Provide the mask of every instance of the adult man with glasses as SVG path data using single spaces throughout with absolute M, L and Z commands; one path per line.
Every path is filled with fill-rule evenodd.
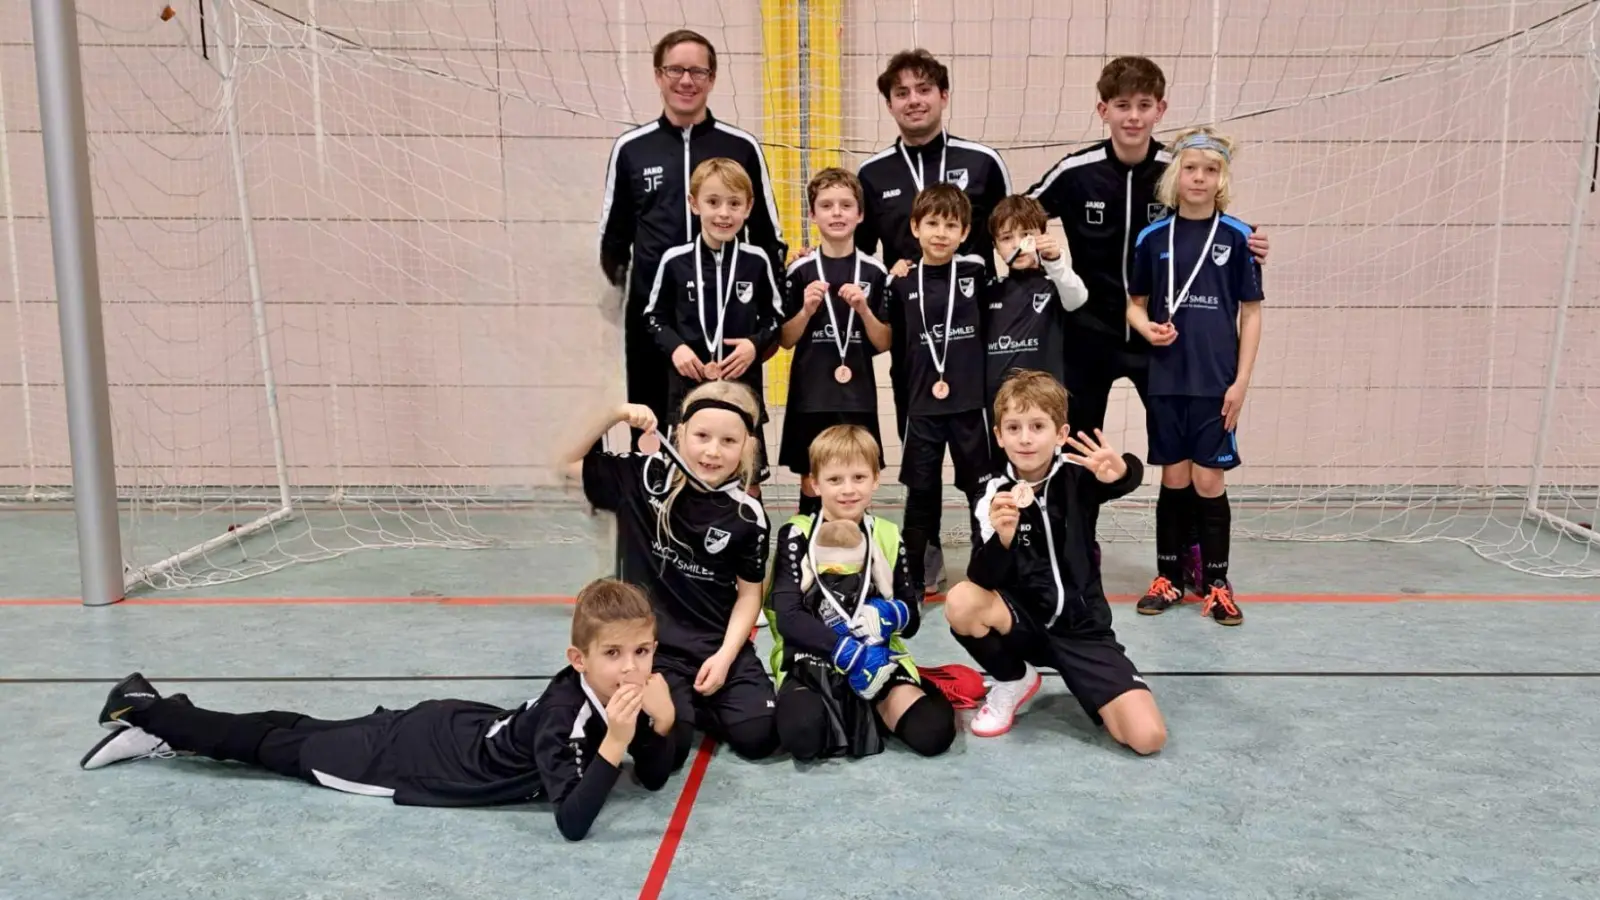
M 688 204 L 689 175 L 702 160 L 721 157 L 737 161 L 751 178 L 755 199 L 743 238 L 765 252 L 775 271 L 782 270 L 787 253 L 763 153 L 752 134 L 714 118 L 706 105 L 717 76 L 716 50 L 707 38 L 691 30 L 676 30 L 662 37 L 652 49 L 655 78 L 664 105 L 660 118 L 623 133 L 613 145 L 607 170 L 600 234 L 600 264 L 610 283 L 625 290 L 624 346 L 628 401 L 649 406 L 663 422 L 672 420 L 666 408 L 669 362 L 645 330 L 643 313 L 659 262 L 666 250 L 695 240 L 700 227 Z

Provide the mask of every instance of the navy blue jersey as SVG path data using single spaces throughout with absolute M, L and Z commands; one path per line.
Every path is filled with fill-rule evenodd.
M 1152 322 L 1172 321 L 1178 331 L 1177 341 L 1165 347 L 1151 347 L 1148 394 L 1221 398 L 1237 377 L 1239 347 L 1237 322 L 1241 303 L 1263 300 L 1261 269 L 1246 243 L 1252 226 L 1228 215 L 1221 215 L 1209 245 L 1205 241 L 1212 228 L 1212 219 L 1165 218 L 1145 228 L 1138 236 L 1129 284 L 1129 295 L 1148 297 L 1148 313 Z M 1169 244 L 1177 251 L 1171 267 L 1174 286 L 1169 288 Z M 1175 316 L 1169 311 L 1169 291 L 1174 299 L 1181 297 Z M 1192 271 L 1195 275 L 1186 295 L 1181 292 Z

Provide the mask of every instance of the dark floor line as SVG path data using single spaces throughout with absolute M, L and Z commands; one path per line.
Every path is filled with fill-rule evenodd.
M 1324 679 L 1357 678 L 1446 678 L 1521 679 L 1542 678 L 1583 679 L 1600 678 L 1600 671 L 1284 671 L 1216 670 L 1169 671 L 1141 671 L 1146 677 L 1189 678 L 1301 678 Z M 548 681 L 555 675 L 502 675 L 368 675 L 344 676 L 147 676 L 154 683 L 413 683 L 448 682 Z M 102 677 L 0 677 L 0 685 L 105 684 L 114 684 L 124 676 Z M 1057 675 L 1054 670 L 1040 669 L 1042 675 Z

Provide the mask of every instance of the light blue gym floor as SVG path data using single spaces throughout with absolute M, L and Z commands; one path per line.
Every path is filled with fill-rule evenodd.
M 1228 630 L 1200 617 L 1194 605 L 1148 619 L 1116 604 L 1118 634 L 1153 686 L 1173 737 L 1158 757 L 1134 758 L 1095 729 L 1055 678 L 1010 734 L 990 741 L 963 735 L 944 758 L 924 761 L 896 747 L 870 760 L 798 766 L 786 757 L 750 764 L 719 750 L 706 770 L 659 896 L 689 898 L 1494 898 L 1600 898 L 1600 581 L 1523 576 L 1454 542 L 1315 544 L 1238 541 L 1233 562 L 1247 623 Z M 567 513 L 528 513 L 523 533 L 566 536 L 501 551 L 383 550 L 287 568 L 269 575 L 96 610 L 69 604 L 0 605 L 0 899 L 640 897 L 690 768 L 655 795 L 629 784 L 615 792 L 586 842 L 563 842 L 543 805 L 491 810 L 414 810 L 199 759 L 149 760 L 85 774 L 76 763 L 102 733 L 94 721 L 108 684 L 135 668 L 204 706 L 235 711 L 280 707 L 333 718 L 450 695 L 511 705 L 538 693 L 563 660 L 569 609 L 552 603 L 456 604 L 442 598 L 565 594 L 600 571 L 607 555 Z M 65 599 L 77 593 L 71 515 L 57 512 L 0 513 L 0 596 Z M 1140 592 L 1149 578 L 1150 546 L 1119 541 L 1105 545 L 1106 586 L 1114 596 Z M 926 664 L 966 661 L 932 605 L 912 651 Z M 158 523 L 142 522 L 141 538 L 159 546 Z M 347 597 L 406 602 L 296 602 Z

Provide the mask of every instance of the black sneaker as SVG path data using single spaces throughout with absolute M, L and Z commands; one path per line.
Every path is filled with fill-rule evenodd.
M 102 727 L 109 729 L 121 729 L 132 724 L 121 718 L 129 712 L 146 709 L 161 698 L 158 692 L 145 678 L 142 674 L 136 672 L 127 677 L 112 688 L 99 716 L 99 722 Z
M 1166 576 L 1158 575 L 1142 598 L 1136 604 L 1137 612 L 1144 615 L 1157 615 L 1181 603 L 1184 595 L 1172 583 Z
M 1207 591 L 1201 610 L 1202 615 L 1208 615 L 1220 625 L 1235 626 L 1242 624 L 1244 616 L 1238 606 L 1231 584 L 1225 580 L 1214 580 Z

